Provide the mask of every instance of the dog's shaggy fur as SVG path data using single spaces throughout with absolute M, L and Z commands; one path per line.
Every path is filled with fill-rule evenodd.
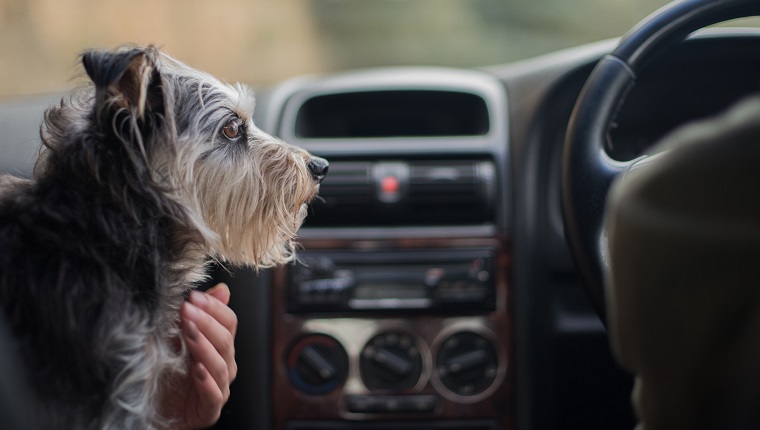
M 171 424 L 159 411 L 158 400 L 172 374 L 186 372 L 187 354 L 184 347 L 177 347 L 179 308 L 187 291 L 204 278 L 209 259 L 262 268 L 286 262 L 294 258 L 294 237 L 306 214 L 306 205 L 315 195 L 327 162 L 258 131 L 252 121 L 253 97 L 244 86 L 228 86 L 209 75 L 190 68 L 152 47 L 86 52 L 81 59 L 93 83 L 47 111 L 41 131 L 43 146 L 30 180 L 0 175 L 0 304 L 19 344 L 29 379 L 41 406 L 40 419 L 44 428 L 162 428 Z

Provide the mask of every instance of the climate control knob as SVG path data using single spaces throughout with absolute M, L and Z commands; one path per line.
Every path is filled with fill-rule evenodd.
M 361 354 L 360 365 L 361 374 L 366 386 L 371 389 L 386 390 L 403 390 L 412 388 L 418 383 L 422 374 L 423 364 L 422 356 L 412 336 L 397 330 L 380 334 L 372 338 L 365 346 Z
M 452 392 L 462 396 L 471 396 L 481 393 L 493 384 L 497 377 L 499 366 L 498 356 L 494 347 L 488 340 L 479 334 L 471 332 L 460 332 L 449 337 L 443 342 L 436 356 L 436 374 L 444 386 Z
M 348 358 L 346 352 L 337 340 L 329 336 L 320 334 L 314 334 L 302 338 L 292 346 L 288 355 L 286 364 L 291 382 L 298 389 L 308 394 L 319 395 L 328 393 L 336 389 L 345 381 L 348 371 Z

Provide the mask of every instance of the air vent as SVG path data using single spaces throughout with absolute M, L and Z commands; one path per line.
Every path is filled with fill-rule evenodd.
M 305 226 L 321 226 L 458 225 L 482 224 L 493 221 L 496 190 L 496 180 L 493 162 L 486 160 L 450 160 L 390 161 L 336 161 L 331 163 L 330 170 L 320 189 L 320 200 L 314 202 Z
M 325 204 L 329 207 L 367 205 L 372 203 L 372 193 L 373 187 L 371 173 L 372 162 L 336 162 L 330 164 L 329 173 L 322 183 L 320 189 L 320 196 L 325 200 Z
M 363 138 L 457 136 L 479 136 L 486 135 L 490 128 L 488 109 L 483 97 L 469 92 L 434 90 L 382 90 L 339 93 L 315 96 L 305 101 L 299 110 L 294 124 L 296 136 L 301 139 L 346 139 Z
M 478 163 L 464 162 L 457 162 L 439 163 L 412 163 L 409 180 L 409 196 L 412 201 L 426 204 L 449 203 L 453 200 L 462 202 L 471 201 L 482 201 L 483 197 L 491 194 L 489 190 L 493 185 L 493 169 L 491 164 L 487 162 Z
M 408 189 L 409 210 L 417 215 L 439 220 L 443 223 L 456 223 L 473 222 L 486 218 L 492 213 L 495 196 L 495 174 L 493 164 L 487 161 L 476 162 L 470 161 L 454 161 L 442 162 L 420 162 L 411 164 Z

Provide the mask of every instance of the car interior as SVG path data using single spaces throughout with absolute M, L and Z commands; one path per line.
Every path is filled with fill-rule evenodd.
M 223 281 L 231 287 L 231 305 L 239 320 L 235 351 L 239 372 L 218 425 L 219 429 L 315 430 L 454 429 L 461 430 L 632 429 L 637 422 L 630 402 L 634 376 L 615 363 L 607 330 L 603 288 L 605 267 L 598 249 L 606 193 L 612 179 L 666 135 L 680 126 L 715 115 L 760 89 L 760 32 L 757 28 L 711 26 L 717 23 L 760 13 L 760 7 L 747 0 L 677 1 L 654 13 L 620 38 L 585 44 L 515 62 L 478 68 L 422 66 L 375 67 L 295 78 L 257 89 L 256 124 L 263 130 L 329 160 L 329 171 L 298 235 L 298 260 L 284 267 L 260 270 L 215 266 L 206 288 Z M 29 176 L 41 114 L 60 94 L 45 94 L 0 102 L 0 171 Z

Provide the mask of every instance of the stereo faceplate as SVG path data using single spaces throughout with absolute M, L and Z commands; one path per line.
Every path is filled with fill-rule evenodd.
M 291 313 L 375 312 L 407 310 L 455 314 L 492 311 L 495 305 L 494 262 L 494 249 L 391 251 L 384 252 L 360 253 L 347 251 L 317 252 L 304 251 L 299 254 L 300 263 L 292 268 L 290 280 L 289 309 Z

